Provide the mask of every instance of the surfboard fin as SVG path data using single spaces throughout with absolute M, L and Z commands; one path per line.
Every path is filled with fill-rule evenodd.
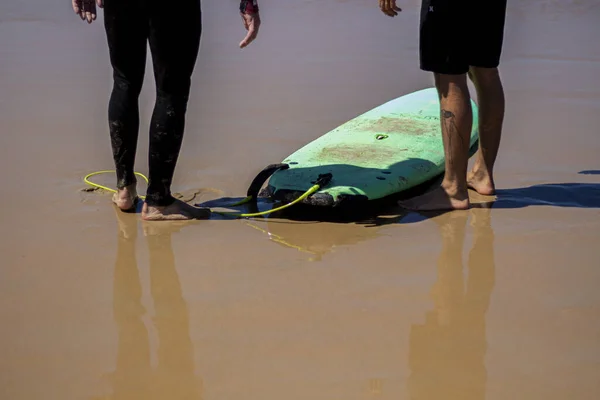
M 254 179 L 250 185 L 247 191 L 247 196 L 252 197 L 253 201 L 257 199 L 259 191 L 268 178 L 274 173 L 279 170 L 284 170 L 289 168 L 289 165 L 285 163 L 280 163 L 276 164 L 271 164 L 266 167 L 261 171 L 258 174 Z

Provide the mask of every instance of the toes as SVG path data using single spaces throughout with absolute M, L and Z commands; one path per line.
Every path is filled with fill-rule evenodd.
M 186 204 L 185 209 L 181 212 L 193 219 L 204 219 L 209 218 L 211 214 L 211 210 L 208 208 L 200 208 L 196 207 Z
M 206 219 L 210 217 L 211 213 L 210 209 L 206 208 L 198 208 L 177 200 L 177 202 L 163 209 L 144 209 L 142 217 L 144 220 L 151 221 L 166 220 L 173 221 L 178 220 L 178 221 L 198 219 Z

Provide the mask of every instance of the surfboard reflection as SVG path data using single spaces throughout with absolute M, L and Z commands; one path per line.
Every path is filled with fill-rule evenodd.
M 115 371 L 111 374 L 112 394 L 102 399 L 201 399 L 201 383 L 194 373 L 193 348 L 189 332 L 189 320 L 187 307 L 182 295 L 182 291 L 175 265 L 175 259 L 171 243 L 172 225 L 160 226 L 152 225 L 152 231 L 146 231 L 146 241 L 149 254 L 150 290 L 154 303 L 155 314 L 152 320 L 158 336 L 157 357 L 157 365 L 154 369 L 151 364 L 151 346 L 149 333 L 144 323 L 145 310 L 141 302 L 142 292 L 136 254 L 137 224 L 136 217 L 117 212 L 120 227 L 118 235 L 116 258 L 114 268 L 114 282 L 113 311 L 118 330 L 118 351 Z
M 381 233 L 376 229 L 365 229 L 362 225 L 341 223 L 303 222 L 267 219 L 266 221 L 246 221 L 247 225 L 264 233 L 273 242 L 284 247 L 297 250 L 308 255 L 308 261 L 320 261 L 323 256 L 333 251 L 338 247 L 352 245 L 379 237 Z
M 481 400 L 485 398 L 487 374 L 484 359 L 487 348 L 486 338 L 485 317 L 495 282 L 495 269 L 493 245 L 494 235 L 491 225 L 491 209 L 480 208 L 464 212 L 448 213 L 433 219 L 439 226 L 442 237 L 442 249 L 438 259 L 437 280 L 432 289 L 433 309 L 426 314 L 424 324 L 413 325 L 410 334 L 409 365 L 411 372 L 408 382 L 408 390 L 412 400 L 441 399 Z M 466 283 L 463 274 L 463 249 L 467 219 L 472 216 L 473 244 L 468 257 Z

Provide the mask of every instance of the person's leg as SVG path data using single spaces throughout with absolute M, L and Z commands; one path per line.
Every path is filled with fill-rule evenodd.
M 479 152 L 473 169 L 468 178 L 469 186 L 480 194 L 491 195 L 495 193 L 495 186 L 493 176 L 493 169 L 499 148 L 505 109 L 505 99 L 504 92 L 498 69 L 502 50 L 506 10 L 506 0 L 491 0 L 485 4 L 473 3 L 473 11 L 478 17 L 474 22 L 474 28 L 477 33 L 474 37 L 473 46 L 478 49 L 470 54 L 469 58 L 470 70 L 469 75 L 475 84 L 480 111 L 479 130 L 480 139 Z
M 470 76 L 476 87 L 479 106 L 479 151 L 473 169 L 468 175 L 468 186 L 482 195 L 495 195 L 495 185 L 493 177 L 493 169 L 500 145 L 505 106 L 505 101 L 503 88 L 497 68 L 471 67 Z
M 440 98 L 440 118 L 445 157 L 445 173 L 443 181 L 440 187 L 428 193 L 400 203 L 405 208 L 424 211 L 431 210 L 441 210 L 464 209 L 469 208 L 469 201 L 466 178 L 467 172 L 470 134 L 472 127 L 472 112 L 465 74 L 457 75 L 435 74 L 435 79 Z
M 407 201 L 398 203 L 403 207 L 416 210 L 441 210 L 470 208 L 466 181 L 470 135 L 472 127 L 472 112 L 466 75 L 468 71 L 465 54 L 462 13 L 455 2 L 440 0 L 423 0 L 421 17 L 420 38 L 420 64 L 422 70 L 433 72 L 440 102 L 440 120 L 445 156 L 445 176 L 440 188 Z
M 145 70 L 148 24 L 141 1 L 136 0 L 104 0 L 104 22 L 113 74 L 114 83 L 108 106 L 108 115 L 111 144 L 116 171 L 117 181 L 117 193 L 113 196 L 113 200 L 121 210 L 131 210 L 137 197 L 134 169 L 138 135 L 139 121 L 138 99 L 142 88 L 144 74 Z
M 150 125 L 149 154 L 149 184 L 142 218 L 155 220 L 172 219 L 187 219 L 208 217 L 209 213 L 207 209 L 198 209 L 174 198 L 171 194 L 171 186 L 183 139 L 187 107 L 191 84 L 191 78 L 198 54 L 201 34 L 201 12 L 199 0 L 184 0 L 176 2 L 170 2 L 158 0 L 149 0 L 150 28 L 149 39 L 153 62 L 157 93 L 156 102 Z

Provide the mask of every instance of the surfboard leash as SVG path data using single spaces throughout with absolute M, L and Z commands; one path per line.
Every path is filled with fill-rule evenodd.
M 279 207 L 261 212 L 253 213 L 242 213 L 228 212 L 210 211 L 225 216 L 233 216 L 245 218 L 265 215 L 280 211 L 296 204 L 302 201 L 319 190 L 330 182 L 332 178 L 331 172 L 326 174 L 321 174 L 310 188 L 300 196 L 293 201 L 285 204 Z M 256 194 L 248 195 L 245 199 L 235 204 L 244 204 L 257 199 L 257 195 L 263 182 L 259 185 L 255 186 Z
M 296 204 L 302 201 L 319 190 L 323 187 L 328 185 L 332 178 L 332 173 L 320 174 L 317 179 L 311 187 L 299 197 L 293 201 L 276 208 L 260 212 L 252 213 L 242 213 L 219 211 L 215 211 L 211 210 L 211 212 L 225 216 L 229 216 L 241 218 L 247 218 L 266 215 L 283 210 Z M 234 207 L 246 204 L 257 200 L 259 192 L 263 185 L 270 176 L 277 171 L 288 169 L 290 165 L 283 163 L 267 165 L 253 180 L 248 189 L 246 198 L 232 204 L 226 205 L 223 207 Z M 83 179 L 85 183 L 93 187 L 108 191 L 108 192 L 117 193 L 115 189 L 92 182 L 89 178 L 98 175 L 108 173 L 115 173 L 115 170 L 102 170 L 87 174 Z M 135 171 L 134 174 L 144 179 L 148 185 L 149 179 L 143 174 Z M 140 199 L 144 200 L 145 196 L 139 195 Z

